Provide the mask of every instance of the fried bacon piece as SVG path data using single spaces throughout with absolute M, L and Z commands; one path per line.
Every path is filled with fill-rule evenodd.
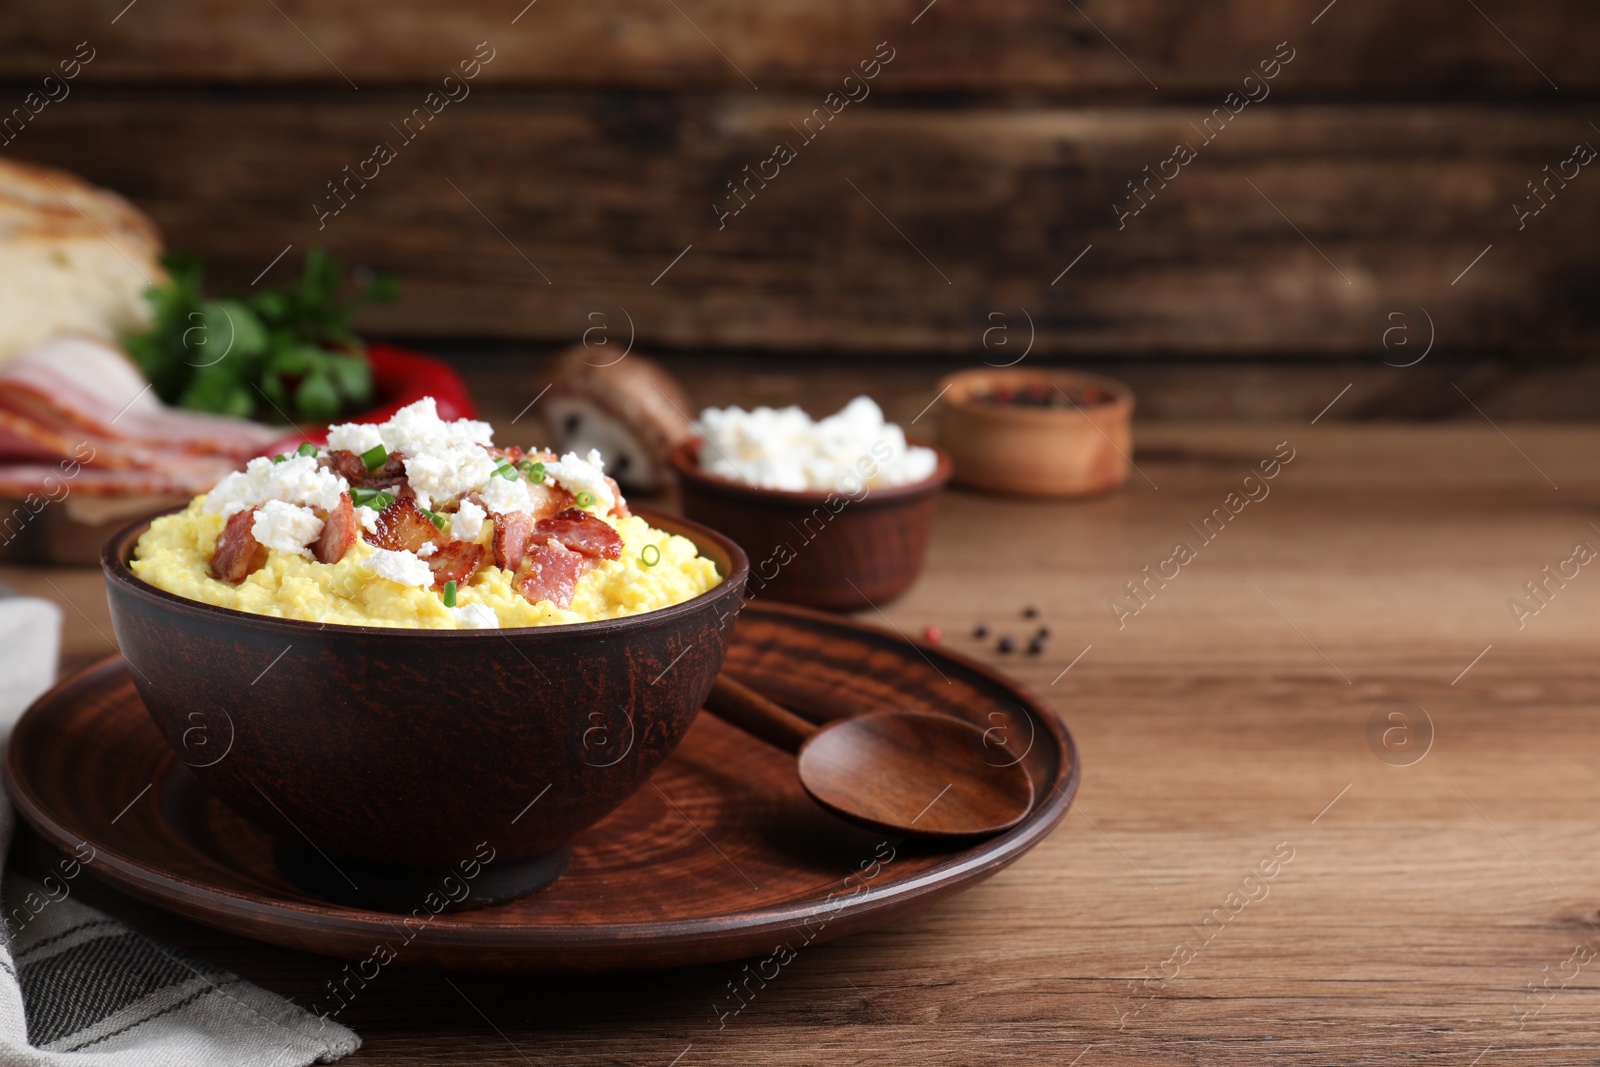
M 582 509 L 572 508 L 563 511 L 550 518 L 542 519 L 534 526 L 534 541 L 542 541 L 552 538 L 566 548 L 596 559 L 601 558 L 615 560 L 620 558 L 623 545 L 622 538 L 611 525 Z
M 253 535 L 252 528 L 257 508 L 238 511 L 229 518 L 222 533 L 218 536 L 210 565 L 212 576 L 237 585 L 267 562 L 267 549 Z
M 456 541 L 445 545 L 434 554 L 428 557 L 426 561 L 433 570 L 435 588 L 442 588 L 446 582 L 455 581 L 459 587 L 466 585 L 481 566 L 485 553 L 483 546 L 473 543 Z
M 500 557 L 502 521 L 514 532 L 504 539 L 508 543 L 520 537 L 520 552 L 516 560 L 513 585 L 531 604 L 547 600 L 562 609 L 569 608 L 578 581 L 602 560 L 620 558 L 623 545 L 620 535 L 606 522 L 587 511 L 569 508 L 533 524 L 523 515 L 496 516 L 497 563 Z
M 620 486 L 613 478 L 606 476 L 606 481 L 612 492 L 616 502 L 609 512 L 618 519 L 630 517 L 631 513 L 622 494 Z
M 542 519 L 550 517 L 575 506 L 576 497 L 563 487 L 547 479 L 543 482 L 529 485 L 529 491 L 532 502 L 532 514 L 535 519 Z
M 552 538 L 544 544 L 534 547 L 527 552 L 513 582 L 515 588 L 531 603 L 549 601 L 563 610 L 570 606 L 578 580 L 595 565 L 592 558 L 580 552 L 570 550 Z
M 335 473 L 345 478 L 350 485 L 359 487 L 388 488 L 397 484 L 405 477 L 404 454 L 400 452 L 389 453 L 382 466 L 369 472 L 362 457 L 356 453 L 345 450 L 331 450 L 326 459 L 328 467 Z
M 342 493 L 337 506 L 325 518 L 322 532 L 312 548 L 313 554 L 318 561 L 325 564 L 335 564 L 341 561 L 348 550 L 356 543 L 359 529 L 350 494 Z
M 506 513 L 490 512 L 493 523 L 492 548 L 495 565 L 509 571 L 517 570 L 526 554 L 534 529 L 534 521 L 531 516 L 518 512 Z
M 445 537 L 428 516 L 417 506 L 414 493 L 405 485 L 396 499 L 379 513 L 376 531 L 366 535 L 367 540 L 378 547 L 393 551 L 408 551 L 415 552 L 430 543 L 443 546 Z

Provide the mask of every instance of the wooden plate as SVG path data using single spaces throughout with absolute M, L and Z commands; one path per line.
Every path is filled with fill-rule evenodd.
M 20 813 L 52 844 L 68 852 L 86 842 L 96 852 L 88 870 L 134 896 L 202 923 L 283 946 L 357 960 L 378 959 L 410 966 L 484 970 L 627 970 L 746 958 L 850 934 L 978 882 L 1035 846 L 1065 815 L 1079 775 L 1077 751 L 1059 719 L 1024 690 L 979 664 L 854 623 L 796 608 L 752 604 L 742 613 L 726 667 L 734 677 L 806 716 L 908 707 L 961 717 L 991 730 L 996 763 L 1019 759 L 1034 779 L 1038 802 L 1025 821 L 1003 835 L 954 847 L 917 845 L 857 829 L 822 811 L 800 791 L 791 758 L 704 714 L 650 784 L 577 841 L 569 872 L 532 897 L 478 910 L 433 912 L 422 899 L 409 917 L 333 905 L 301 891 L 278 871 L 269 838 L 203 791 L 146 715 L 121 659 L 114 656 L 62 683 L 27 711 L 11 735 L 5 762 L 6 785 Z

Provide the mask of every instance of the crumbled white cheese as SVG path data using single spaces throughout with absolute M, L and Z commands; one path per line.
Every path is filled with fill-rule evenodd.
M 431 542 L 422 546 L 416 550 L 416 554 L 419 558 L 426 559 L 434 555 L 438 550 L 438 545 Z
M 476 629 L 499 628 L 498 618 L 493 610 L 484 604 L 472 603 L 449 609 L 456 621 L 458 628 Z
M 259 506 L 252 524 L 251 534 L 266 548 L 310 557 L 312 553 L 306 546 L 317 539 L 322 531 L 325 522 L 308 508 L 276 500 L 269 500 Z
M 363 563 L 364 567 L 381 577 L 402 585 L 427 588 L 432 586 L 434 578 L 432 570 L 427 563 L 412 552 L 375 549 Z
M 344 450 L 360 455 L 383 443 L 379 427 L 374 424 L 364 424 L 351 423 L 331 426 L 327 434 L 327 446 L 329 450 Z
M 364 505 L 359 505 L 354 508 L 355 515 L 360 525 L 367 533 L 377 534 L 380 511 Z
M 504 514 L 514 512 L 532 512 L 533 506 L 529 484 L 519 472 L 516 477 L 509 479 L 499 476 L 489 477 L 479 490 L 479 494 L 489 511 Z
M 454 540 L 474 542 L 480 537 L 486 513 L 484 509 L 472 501 L 464 499 L 450 521 L 450 535 Z
M 591 449 L 586 458 L 580 458 L 576 453 L 570 452 L 562 455 L 559 461 L 545 463 L 545 476 L 575 495 L 584 491 L 591 493 L 599 510 L 608 511 L 616 504 L 616 497 L 604 475 L 604 461 L 597 450 Z
M 434 500 L 444 501 L 481 488 L 498 464 L 484 449 L 492 443 L 492 430 L 486 422 L 465 419 L 448 422 L 439 419 L 434 398 L 426 397 L 398 411 L 390 420 L 381 424 L 343 424 L 329 428 L 329 447 L 364 453 L 380 442 L 388 452 L 402 452 L 405 458 L 405 471 L 420 508 L 431 508 Z
M 328 448 L 364 453 L 381 444 L 388 453 L 403 453 L 406 476 L 421 508 L 427 509 L 470 492 L 477 492 L 489 512 L 531 512 L 534 506 L 529 483 L 519 470 L 510 479 L 493 474 L 507 462 L 485 451 L 493 442 L 489 424 L 474 420 L 441 421 L 434 401 L 430 396 L 408 406 L 382 424 L 343 424 L 329 428 Z M 585 458 L 571 452 L 545 464 L 545 477 L 574 494 L 590 492 L 598 509 L 606 512 L 616 505 L 618 497 L 604 476 L 604 462 L 599 452 L 591 449 Z M 457 539 L 474 539 L 481 530 L 482 510 L 476 528 L 470 515 L 463 520 L 459 511 L 453 533 Z M 370 531 L 366 515 L 361 516 L 362 525 Z
M 316 457 L 295 455 L 278 463 L 265 456 L 250 460 L 245 470 L 227 475 L 207 494 L 204 511 L 227 518 L 242 510 L 274 501 L 312 507 L 327 512 L 338 507 L 340 495 L 349 489 L 346 480 L 329 470 L 318 469 Z
M 762 406 L 750 412 L 736 407 L 705 409 L 695 427 L 706 443 L 699 452 L 702 469 L 719 476 L 765 488 L 793 491 L 833 490 L 853 495 L 865 488 L 911 484 L 928 478 L 937 470 L 937 455 L 932 449 L 908 445 L 901 427 L 885 422 L 880 407 L 868 397 L 860 396 L 834 415 L 814 422 L 799 406 L 776 410 Z

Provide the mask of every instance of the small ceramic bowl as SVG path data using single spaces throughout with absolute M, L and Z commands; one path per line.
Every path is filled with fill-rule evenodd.
M 966 370 L 942 380 L 945 404 L 940 441 L 953 457 L 955 481 L 970 487 L 1008 493 L 1045 496 L 1079 496 L 1105 492 L 1120 486 L 1128 477 L 1132 453 L 1131 420 L 1135 400 L 1128 386 L 1108 378 L 1076 372 L 1011 368 Z M 1029 392 L 1051 396 L 1060 407 L 984 401 L 978 397 Z M 1060 395 L 1092 390 L 1101 396 L 1100 403 L 1077 405 Z
M 141 698 L 172 748 L 200 780 L 235 811 L 273 833 L 284 873 L 320 895 L 364 906 L 409 909 L 461 864 L 480 863 L 492 882 L 474 881 L 472 903 L 480 905 L 523 894 L 555 878 L 565 866 L 569 841 L 639 789 L 685 735 L 709 691 L 731 639 L 749 563 L 738 544 L 694 523 L 640 511 L 654 526 L 691 539 L 724 577 L 719 586 L 682 604 L 630 617 L 569 625 L 491 630 L 439 630 L 330 625 L 244 613 L 181 598 L 137 579 L 127 564 L 148 520 L 129 526 L 105 545 L 102 555 L 113 625 Z
M 849 611 L 880 604 L 904 592 L 920 574 L 939 492 L 951 476 L 951 459 L 941 450 L 934 475 L 911 485 L 865 489 L 853 495 L 827 491 L 785 491 L 761 488 L 713 475 L 699 467 L 700 438 L 682 442 L 671 452 L 671 462 L 679 476 L 683 508 L 689 518 L 726 533 L 742 546 L 751 560 L 747 595 L 832 610 Z

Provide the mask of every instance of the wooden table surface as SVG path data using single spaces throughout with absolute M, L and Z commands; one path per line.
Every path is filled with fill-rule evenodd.
M 1037 850 L 977 889 L 874 931 L 805 952 L 722 1030 L 711 1009 L 737 965 L 644 976 L 548 980 L 385 971 L 340 1016 L 366 1041 L 354 1064 L 1079 1064 L 1193 1062 L 1504 1064 L 1593 1062 L 1600 1052 L 1595 1016 L 1600 974 L 1600 818 L 1593 648 L 1600 637 L 1600 575 L 1590 573 L 1597 510 L 1600 430 L 1526 425 L 1342 426 L 1322 425 L 1138 426 L 1138 472 L 1120 495 L 1085 503 L 1042 503 L 949 493 L 921 583 L 884 613 L 906 633 L 938 624 L 949 646 L 997 664 L 1050 700 L 1083 747 L 1084 785 L 1063 826 Z M 305 1004 L 340 965 L 207 931 L 85 883 L 80 896 Z M 65 666 L 82 665 L 112 648 L 97 574 L 2 569 L 0 582 L 66 602 Z M 1258 461 L 1292 449 L 1294 459 L 1207 545 L 1188 527 L 1222 506 Z M 1187 540 L 1195 556 L 1120 627 L 1107 602 Z M 1027 604 L 1054 633 L 1043 655 L 1002 655 L 970 635 L 976 622 L 1023 637 Z M 1368 723 L 1410 701 L 1411 734 L 1383 735 Z M 1547 567 L 1570 577 L 1549 580 L 1542 607 L 1523 588 Z

